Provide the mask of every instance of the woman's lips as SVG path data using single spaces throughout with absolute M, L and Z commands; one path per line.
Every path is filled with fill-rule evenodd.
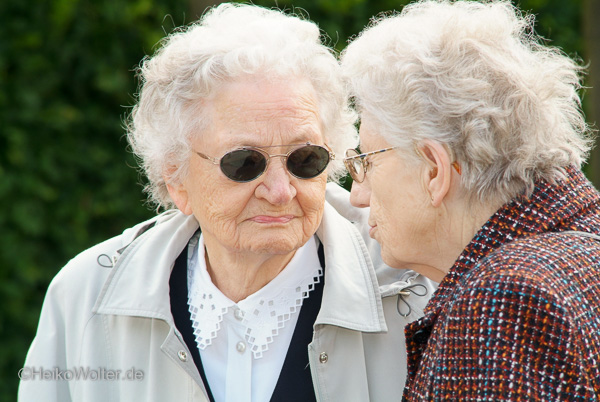
M 255 216 L 250 219 L 249 220 L 256 223 L 267 224 L 277 224 L 286 223 L 292 220 L 295 217 L 292 215 L 274 216 L 258 215 L 260 216 Z
M 377 225 L 373 226 L 371 226 L 369 230 L 369 235 L 372 239 L 373 238 L 375 230 L 377 229 Z

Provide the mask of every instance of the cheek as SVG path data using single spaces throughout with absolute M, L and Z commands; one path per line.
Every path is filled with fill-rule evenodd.
M 410 222 L 410 217 L 412 213 L 411 205 L 407 202 L 404 192 L 405 191 L 400 184 L 388 181 L 382 182 L 373 182 L 371 186 L 371 195 L 370 202 L 371 214 L 377 226 L 377 240 L 382 244 L 382 252 L 389 255 L 394 254 L 396 247 L 406 241 L 406 231 L 409 230 Z
M 303 220 L 303 229 L 305 237 L 312 236 L 316 231 L 321 221 L 325 201 L 326 177 L 320 177 L 318 181 L 301 183 L 298 187 L 297 198 L 304 215 Z
M 381 200 L 373 197 L 371 200 L 371 212 L 375 219 L 377 226 L 381 243 L 385 243 L 386 248 L 392 246 L 390 242 L 397 238 L 397 228 L 402 226 L 402 221 L 393 210 L 390 209 L 386 203 L 380 203 Z
M 228 226 L 234 224 L 235 218 L 239 215 L 241 203 L 236 201 L 235 198 L 229 197 L 225 198 L 215 197 L 206 197 L 196 205 L 194 214 L 202 226 L 207 229 L 210 227 L 219 227 L 220 230 L 224 230 Z
M 223 180 L 212 177 L 206 178 L 196 181 L 192 194 L 192 207 L 194 215 L 199 222 L 203 230 L 210 231 L 214 233 L 227 233 L 235 231 L 236 221 L 237 217 L 242 213 L 253 193 L 249 186 L 241 186 L 236 183 L 231 184 Z
M 395 190 L 397 186 L 389 181 L 373 180 L 370 187 L 370 205 L 372 212 L 377 220 L 378 227 L 379 225 L 385 226 L 395 220 L 396 216 L 394 209 L 398 205 L 400 200 Z M 379 177 L 375 175 L 374 179 L 378 179 Z

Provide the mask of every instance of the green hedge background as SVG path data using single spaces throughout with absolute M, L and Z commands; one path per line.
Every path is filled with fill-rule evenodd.
M 193 21 L 211 2 L 175 0 L 2 0 L 0 6 L 0 338 L 0 401 L 15 401 L 18 382 L 17 371 L 22 367 L 26 352 L 34 336 L 44 295 L 49 282 L 67 261 L 81 251 L 154 214 L 144 203 L 141 181 L 124 137 L 123 120 L 132 105 L 137 84 L 132 71 L 144 56 L 153 52 L 155 43 L 176 27 Z M 276 3 L 279 7 L 300 12 L 317 22 L 327 32 L 336 48 L 341 51 L 349 37 L 358 33 L 372 15 L 385 10 L 399 10 L 406 1 L 374 0 L 283 0 Z M 523 0 L 520 7 L 538 14 L 538 31 L 570 54 L 584 56 L 585 49 L 581 24 L 583 0 Z M 259 5 L 276 6 L 274 1 L 254 1 Z

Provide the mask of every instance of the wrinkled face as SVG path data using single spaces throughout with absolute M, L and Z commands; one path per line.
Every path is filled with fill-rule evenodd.
M 326 172 L 312 179 L 305 180 L 294 177 L 286 170 L 283 158 L 271 157 L 267 170 L 257 179 L 244 183 L 235 182 L 227 178 L 216 164 L 193 154 L 190 161 L 189 173 L 181 184 L 169 190 L 180 210 L 187 214 L 194 214 L 200 224 L 208 252 L 215 248 L 235 253 L 284 254 L 292 252 L 303 245 L 316 231 L 321 221 L 325 196 Z M 324 143 L 315 91 L 307 80 L 292 79 L 273 82 L 252 78 L 245 78 L 226 84 L 209 103 L 211 121 L 207 129 L 192 141 L 192 149 L 219 160 L 227 152 L 243 146 L 264 146 L 283 145 L 264 149 L 270 154 L 285 154 L 294 148 L 288 145 L 310 142 L 319 145 Z
M 392 267 L 401 268 L 409 267 L 413 264 L 420 264 L 426 261 L 430 242 L 432 238 L 431 224 L 433 219 L 429 205 L 430 201 L 421 179 L 420 170 L 413 164 L 404 162 L 402 155 L 403 150 L 401 148 L 368 157 L 369 166 L 364 183 L 353 183 L 351 197 L 352 204 L 359 207 L 370 207 L 369 223 L 371 227 L 369 235 L 381 244 L 382 257 L 385 263 Z M 378 133 L 371 118 L 366 114 L 361 117 L 360 136 L 361 152 L 365 153 L 391 147 Z

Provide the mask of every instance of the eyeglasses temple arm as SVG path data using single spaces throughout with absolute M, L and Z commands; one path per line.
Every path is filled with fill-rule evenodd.
M 219 164 L 219 160 L 216 159 L 208 156 L 197 151 L 195 151 L 196 154 L 205 159 L 208 160 L 214 164 Z

